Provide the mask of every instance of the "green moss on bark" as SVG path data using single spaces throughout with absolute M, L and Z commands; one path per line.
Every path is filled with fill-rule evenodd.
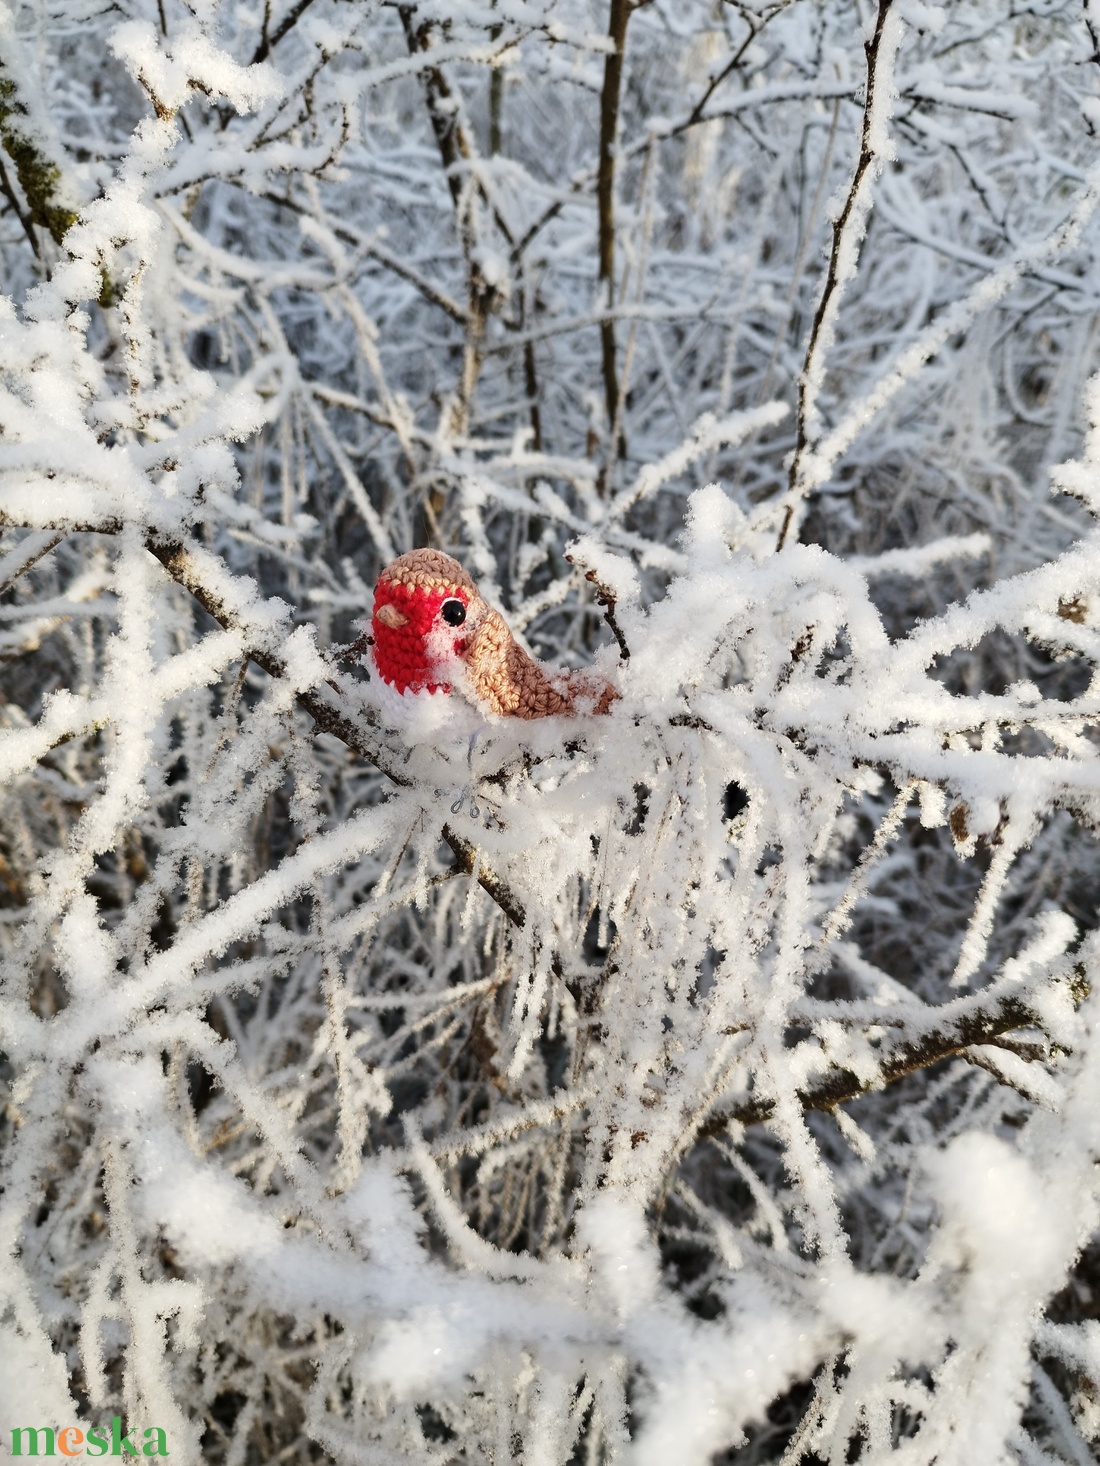
M 19 184 L 26 201 L 28 216 L 33 224 L 46 230 L 58 244 L 77 218 L 77 213 L 57 202 L 57 192 L 62 177 L 59 168 L 43 155 L 31 138 L 18 127 L 18 118 L 26 116 L 26 107 L 19 101 L 14 83 L 7 77 L 0 74 L 0 145 L 14 165 Z

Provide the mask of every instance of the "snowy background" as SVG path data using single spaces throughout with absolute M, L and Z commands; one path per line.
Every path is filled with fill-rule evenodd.
M 163 1428 L 178 1462 L 497 1463 L 542 1466 L 1088 1465 L 1100 1440 L 1100 862 L 1100 4 L 1095 0 L 590 0 L 29 0 L 0 4 L 0 1298 L 0 1453 L 15 1426 L 110 1421 Z M 403 744 L 376 725 L 356 641 L 382 564 L 425 542 L 455 553 L 534 652 L 557 666 L 597 665 L 622 691 L 609 717 L 504 726 L 466 747 Z

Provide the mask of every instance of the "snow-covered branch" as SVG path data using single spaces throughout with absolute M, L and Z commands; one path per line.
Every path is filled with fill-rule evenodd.
M 522 1461 L 529 1466 L 1087 1461 L 1100 1437 L 1096 1296 L 1100 759 L 1100 377 L 1095 328 L 1097 5 L 757 0 L 714 7 L 563 0 L 238 5 L 127 0 L 124 10 L 0 3 L 0 1428 L 0 1453 L 127 1432 L 185 1461 Z M 428 545 L 458 559 L 464 599 L 445 594 L 455 671 L 422 691 L 438 721 L 402 722 L 381 667 L 376 582 L 392 558 Z M 488 713 L 471 671 L 476 628 L 551 701 Z

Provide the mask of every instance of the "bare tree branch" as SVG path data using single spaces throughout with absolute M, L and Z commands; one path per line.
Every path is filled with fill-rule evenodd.
M 266 32 L 266 16 L 264 33 L 252 56 L 250 64 L 255 65 L 264 61 L 270 53 L 297 23 L 300 18 L 313 2 L 313 0 L 298 0 L 269 37 Z
M 981 1005 L 980 995 L 952 1020 L 916 1039 L 893 1041 L 884 1052 L 879 1073 L 872 1082 L 839 1067 L 798 1092 L 803 1109 L 827 1111 L 882 1088 L 910 1074 L 955 1056 L 965 1057 L 969 1046 L 989 1043 L 1001 1035 L 1020 1029 L 1043 1027 L 1042 1016 L 1019 997 L 1009 997 L 989 1006 Z M 749 1126 L 766 1121 L 775 1111 L 775 1101 L 767 1097 L 749 1098 L 708 1117 L 698 1129 L 699 1139 L 718 1134 L 732 1121 Z M 1073 984 L 1073 997 L 1080 1002 L 1088 995 L 1089 985 L 1082 973 Z
M 627 27 L 631 10 L 631 0 L 611 0 L 608 31 L 613 48 L 606 56 L 600 110 L 599 167 L 597 186 L 599 257 L 598 276 L 602 294 L 609 310 L 614 304 L 615 220 L 614 216 L 615 152 Z M 609 427 L 613 433 L 619 414 L 619 391 L 614 320 L 609 316 L 601 322 L 601 350 L 606 410 Z M 612 458 L 620 453 L 619 444 L 610 444 L 609 449 Z
M 31 533 L 7 554 L 0 558 L 0 593 L 9 589 L 17 579 L 28 571 L 66 538 L 65 531 L 42 531 Z
M 782 550 L 789 534 L 797 503 L 793 497 L 800 488 L 803 465 L 812 437 L 811 407 L 815 392 L 815 375 L 823 363 L 819 361 L 828 343 L 826 325 L 832 318 L 848 276 L 842 266 L 846 250 L 857 249 L 865 224 L 865 209 L 859 209 L 863 188 L 881 162 L 881 150 L 873 126 L 881 82 L 880 69 L 884 31 L 893 0 L 879 0 L 874 32 L 866 44 L 867 78 L 860 151 L 852 181 L 842 209 L 834 222 L 829 262 L 822 291 L 814 317 L 800 377 L 795 450 L 790 464 L 788 485 L 791 498 L 785 509 L 776 548 Z

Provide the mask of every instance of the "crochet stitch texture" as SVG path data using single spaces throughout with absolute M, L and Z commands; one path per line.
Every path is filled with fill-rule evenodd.
M 462 675 L 462 693 L 495 716 L 535 719 L 553 715 L 606 714 L 619 695 L 612 685 L 596 673 L 545 669 L 516 642 L 502 615 L 481 598 L 473 580 L 457 561 L 435 549 L 418 549 L 398 557 L 381 572 L 376 588 L 372 623 L 374 667 L 381 679 L 400 693 L 451 693 L 453 687 L 441 668 L 458 657 Z M 460 623 L 451 626 L 441 612 L 448 601 L 460 601 L 463 613 Z

